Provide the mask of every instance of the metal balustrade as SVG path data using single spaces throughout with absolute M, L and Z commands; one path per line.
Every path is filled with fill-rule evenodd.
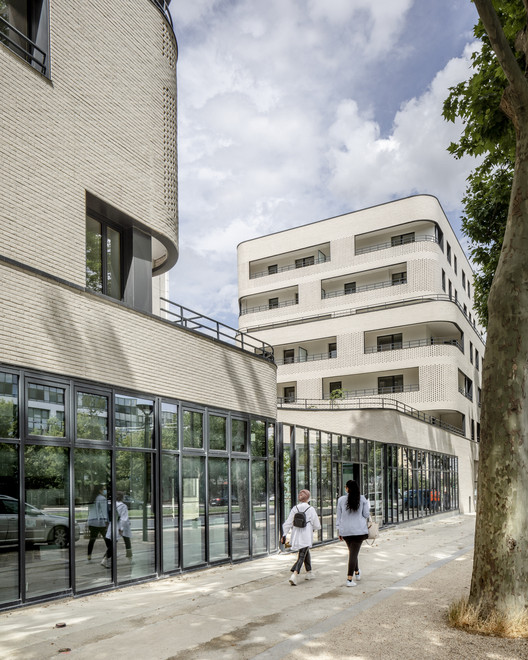
M 171 13 L 170 15 L 169 7 L 171 0 L 151 0 L 160 10 L 165 16 L 172 28 L 174 29 L 172 18 Z
M 469 400 L 473 402 L 473 398 L 472 393 L 461 387 L 458 388 L 459 393 L 460 393 Z
M 251 274 L 250 275 L 250 279 L 255 279 L 293 270 L 310 267 L 311 266 L 329 262 L 331 261 L 331 257 L 327 256 L 329 257 L 314 259 L 314 263 L 298 265 L 294 264 L 290 264 L 278 267 L 277 269 L 271 272 L 269 270 L 261 271 Z
M 11 50 L 35 67 L 39 69 L 42 74 L 46 75 L 47 69 L 47 53 L 33 42 L 29 37 L 14 27 L 6 20 L 0 16 L 0 41 L 6 44 L 10 50 Z M 18 38 L 22 40 L 23 44 L 11 38 L 8 32 L 16 34 Z
M 395 410 L 398 412 L 463 437 L 465 436 L 464 429 L 444 422 L 433 416 L 415 409 L 400 401 L 393 399 L 380 397 L 376 398 L 365 397 L 352 400 L 348 399 L 295 399 L 288 397 L 284 398 L 279 398 L 277 402 L 278 407 L 283 409 L 328 410 L 346 410 L 379 409 Z
M 328 352 L 317 354 L 313 354 L 302 357 L 298 356 L 282 359 L 276 359 L 275 362 L 278 365 L 283 365 L 287 364 L 300 363 L 323 360 L 328 359 L 332 359 L 337 358 L 337 351 L 326 351 Z
M 369 253 L 394 247 L 400 247 L 400 246 L 417 242 L 431 242 L 439 244 L 439 241 L 437 237 L 433 235 L 426 235 L 424 236 L 413 237 L 412 239 L 404 240 L 400 242 L 394 243 L 390 241 L 362 248 L 357 248 L 355 252 L 356 256 Z
M 253 307 L 248 308 L 244 308 L 240 310 L 240 316 L 247 314 L 252 313 L 271 310 L 295 305 L 299 304 L 297 300 L 288 300 L 284 301 L 281 301 L 275 304 L 271 305 L 270 304 Z
M 352 295 L 361 292 L 374 290 L 405 284 L 407 283 L 407 277 L 392 280 L 357 286 L 353 291 L 347 291 L 343 289 L 337 291 L 327 292 L 322 289 L 321 296 L 322 299 L 337 297 L 345 295 Z
M 363 353 L 368 354 L 404 349 L 415 348 L 433 345 L 449 345 L 457 347 L 462 353 L 464 350 L 463 343 L 457 339 L 441 337 L 432 337 L 430 338 L 419 339 L 380 345 L 365 348 Z
M 408 385 L 397 385 L 384 387 L 380 387 L 356 390 L 351 391 L 347 390 L 340 390 L 340 396 L 335 396 L 334 400 L 354 398 L 370 396 L 375 396 L 385 394 L 405 393 L 410 392 L 419 391 L 419 384 L 410 384 Z M 328 395 L 324 395 L 323 399 L 332 399 L 332 393 Z
M 160 300 L 167 305 L 161 309 L 166 314 L 169 321 L 182 328 L 214 339 L 259 356 L 274 363 L 274 354 L 273 347 L 265 342 L 248 334 L 235 329 L 223 323 L 201 314 L 165 298 L 161 297 Z

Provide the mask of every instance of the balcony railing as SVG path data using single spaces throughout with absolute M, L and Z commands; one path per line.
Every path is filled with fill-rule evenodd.
M 297 300 L 287 300 L 283 301 L 270 305 L 270 304 L 253 307 L 247 308 L 242 308 L 240 311 L 240 316 L 251 313 L 276 309 L 291 306 L 299 304 Z
M 469 391 L 468 391 L 462 387 L 459 387 L 458 389 L 459 393 L 460 393 L 469 400 L 472 401 L 473 401 L 473 396 L 471 392 Z
M 182 328 L 214 339 L 259 356 L 270 362 L 274 361 L 273 347 L 265 342 L 250 335 L 230 327 L 220 322 L 189 309 L 162 297 L 161 301 L 166 304 L 162 311 L 166 314 L 169 321 Z
M 151 0 L 160 10 L 165 16 L 172 28 L 173 26 L 172 17 L 169 10 L 169 7 L 171 0 Z
M 327 257 L 314 259 L 313 263 L 298 265 L 294 264 L 290 264 L 278 267 L 272 271 L 267 270 L 254 273 L 250 275 L 250 279 L 255 279 L 275 274 L 297 269 L 304 268 L 323 263 L 330 262 L 331 260 L 330 256 Z
M 429 424 L 433 425 L 460 436 L 465 437 L 464 429 L 441 421 L 437 418 L 413 408 L 397 400 L 386 398 L 370 398 L 368 397 L 351 400 L 347 399 L 332 399 L 328 400 L 312 399 L 294 399 L 288 397 L 284 398 L 279 398 L 277 402 L 279 408 L 289 409 L 319 410 L 317 409 L 332 410 L 386 409 L 393 410 Z
M 408 385 L 399 385 L 383 387 L 355 390 L 351 391 L 345 390 L 341 390 L 341 395 L 333 399 L 334 400 L 377 396 L 385 394 L 392 394 L 419 391 L 419 384 L 410 384 Z M 331 399 L 333 395 L 330 394 L 324 395 L 324 399 Z
M 346 295 L 350 295 L 361 292 L 374 290 L 405 284 L 407 283 L 407 277 L 402 277 L 402 278 L 365 285 L 358 286 L 352 291 L 339 290 L 337 291 L 327 292 L 323 290 L 321 292 L 321 298 L 324 299 Z
M 0 16 L 0 41 L 6 44 L 10 50 L 14 52 L 20 57 L 28 62 L 37 69 L 39 69 L 42 74 L 46 75 L 47 65 L 47 53 L 34 43 L 30 38 L 10 24 L 9 22 Z M 18 40 L 14 40 L 9 34 L 14 33 L 24 43 L 20 44 Z
M 404 349 L 415 348 L 433 345 L 447 345 L 456 346 L 462 353 L 464 349 L 462 342 L 454 338 L 436 337 L 432 337 L 430 338 L 420 339 L 403 342 L 395 342 L 395 343 L 379 345 L 365 348 L 364 353 L 369 354 Z
M 433 235 L 426 235 L 424 236 L 419 236 L 408 240 L 404 240 L 401 242 L 394 243 L 390 241 L 374 245 L 362 248 L 357 248 L 355 252 L 356 256 L 390 248 L 395 247 L 399 247 L 408 244 L 418 242 L 428 242 L 439 243 L 439 240 Z
M 289 358 L 279 359 L 275 360 L 276 365 L 283 365 L 287 364 L 300 363 L 330 359 L 337 358 L 337 351 L 326 351 L 328 352 L 317 354 L 313 354 L 305 356 L 297 356 Z

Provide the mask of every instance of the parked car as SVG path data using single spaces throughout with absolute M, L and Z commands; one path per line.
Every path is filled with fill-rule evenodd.
M 47 513 L 33 506 L 25 503 L 25 535 L 27 543 L 45 543 L 62 548 L 67 547 L 70 539 L 69 518 Z M 6 545 L 18 543 L 18 513 L 19 509 L 18 500 L 6 495 L 0 495 L 0 544 Z M 75 542 L 80 538 L 80 526 L 75 523 Z
M 142 509 L 143 507 L 143 501 L 137 500 L 135 499 L 129 495 L 124 495 L 123 500 L 129 510 L 136 509 Z
M 214 497 L 209 500 L 210 506 L 227 506 L 228 502 L 228 495 Z M 232 493 L 231 498 L 232 504 L 237 504 L 238 500 L 236 496 Z

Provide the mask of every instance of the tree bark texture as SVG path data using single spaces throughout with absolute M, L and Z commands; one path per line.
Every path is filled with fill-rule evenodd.
M 480 608 L 483 616 L 498 613 L 511 616 L 528 607 L 528 402 L 527 398 L 528 354 L 528 85 L 524 74 L 516 63 L 520 77 L 512 69 L 513 53 L 504 53 L 504 40 L 497 36 L 497 22 L 491 23 L 490 11 L 496 16 L 490 0 L 474 0 L 498 59 L 510 83 L 501 105 L 513 122 L 516 132 L 516 156 L 513 182 L 504 241 L 488 302 L 489 318 L 487 343 L 483 370 L 481 436 L 479 464 L 477 517 L 475 539 L 475 554 L 469 603 Z

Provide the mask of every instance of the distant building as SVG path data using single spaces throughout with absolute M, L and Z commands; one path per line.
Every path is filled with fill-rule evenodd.
M 285 453 L 290 430 L 304 429 L 290 448 L 290 474 L 285 473 L 287 492 L 326 481 L 316 464 L 332 453 L 332 482 L 319 502 L 330 522 L 333 503 L 345 478 L 357 477 L 371 502 L 372 510 L 384 522 L 397 522 L 427 513 L 459 507 L 461 511 L 474 511 L 480 411 L 480 388 L 484 343 L 473 312 L 472 269 L 436 197 L 418 195 L 246 241 L 239 245 L 238 260 L 240 318 L 239 327 L 273 346 L 277 367 L 278 420 L 284 425 Z

